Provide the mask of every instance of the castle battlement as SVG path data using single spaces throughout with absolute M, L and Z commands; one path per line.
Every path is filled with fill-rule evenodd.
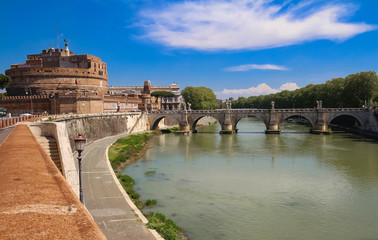
M 34 95 L 30 96 L 7 96 L 2 99 L 2 101 L 16 100 L 20 100 L 20 101 L 24 100 L 28 100 L 29 101 L 35 99 L 47 99 L 51 96 L 47 95 Z

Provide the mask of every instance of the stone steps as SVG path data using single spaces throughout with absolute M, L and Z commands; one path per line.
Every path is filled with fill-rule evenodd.
M 48 154 L 55 164 L 60 171 L 61 172 L 62 172 L 62 168 L 60 159 L 59 152 L 57 145 L 57 143 L 54 137 L 52 137 L 38 136 L 37 139 L 42 147 L 45 151 Z

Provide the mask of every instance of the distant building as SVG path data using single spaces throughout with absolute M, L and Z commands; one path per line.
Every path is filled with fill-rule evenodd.
M 108 92 L 112 94 L 134 94 L 147 93 L 147 89 L 148 90 L 149 94 L 158 91 L 163 91 L 170 92 L 178 96 L 180 95 L 179 89 L 179 85 L 175 83 L 170 85 L 171 86 L 151 86 L 150 80 L 149 82 L 148 80 L 144 82 L 144 86 L 122 87 L 111 87 L 113 86 L 108 87 Z
M 9 113 L 16 114 L 28 113 L 51 114 L 80 113 L 92 113 L 154 110 L 169 109 L 173 110 L 178 109 L 182 101 L 180 97 L 179 88 L 178 84 L 173 84 L 159 87 L 151 86 L 151 81 L 145 81 L 144 86 L 136 87 L 107 87 L 108 78 L 107 65 L 99 58 L 92 55 L 76 55 L 68 49 L 67 41 L 65 41 L 65 49 L 55 49 L 51 47 L 39 54 L 28 55 L 25 63 L 13 64 L 5 73 L 12 78 L 7 91 L 8 97 L 4 97 L 0 103 L 0 107 L 6 108 Z M 170 99 L 152 98 L 150 94 L 156 91 L 166 91 L 174 93 L 176 97 Z

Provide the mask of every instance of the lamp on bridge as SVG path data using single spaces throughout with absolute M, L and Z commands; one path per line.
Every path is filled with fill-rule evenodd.
M 86 139 L 81 135 L 83 134 L 79 134 L 77 138 L 74 139 L 75 143 L 75 147 L 78 152 L 78 156 L 79 174 L 79 182 L 80 196 L 80 200 L 82 204 L 83 202 L 83 195 L 82 186 L 81 169 L 81 162 L 82 158 L 81 154 L 85 147 Z

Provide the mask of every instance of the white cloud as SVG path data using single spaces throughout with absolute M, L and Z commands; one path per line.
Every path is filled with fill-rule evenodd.
M 142 11 L 140 25 L 146 30 L 144 37 L 171 47 L 195 49 L 208 51 L 219 50 L 262 49 L 286 46 L 320 39 L 337 40 L 345 40 L 362 33 L 373 30 L 375 26 L 362 23 L 349 23 L 341 20 L 354 12 L 356 7 L 350 4 L 339 4 L 332 0 L 324 4 L 313 3 L 317 1 L 303 1 L 296 4 L 291 1 L 285 1 L 285 4 L 274 4 L 272 0 L 202 0 L 198 1 L 185 1 L 167 5 L 160 9 Z
M 228 67 L 223 70 L 231 72 L 240 71 L 248 71 L 253 69 L 264 70 L 279 70 L 284 71 L 289 70 L 285 67 L 276 65 L 268 64 L 259 65 L 257 64 L 250 64 L 246 65 L 243 65 Z
M 286 83 L 282 85 L 281 85 L 279 89 L 275 89 L 271 87 L 265 83 L 260 83 L 257 87 L 253 87 L 246 89 L 225 89 L 221 92 L 216 92 L 215 95 L 216 93 L 218 99 L 225 99 L 231 97 L 232 97 L 236 99 L 241 96 L 246 97 L 252 96 L 265 95 L 273 93 L 276 93 L 285 90 L 291 90 L 289 91 L 295 90 L 299 88 L 296 83 Z
M 299 88 L 296 83 L 286 83 L 280 86 L 280 91 L 288 90 L 291 91 L 295 90 Z

